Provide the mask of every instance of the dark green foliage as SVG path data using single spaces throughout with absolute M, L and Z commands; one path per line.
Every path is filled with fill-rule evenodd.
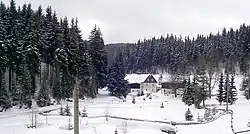
M 185 117 L 186 121 L 191 121 L 193 117 L 193 115 L 192 115 L 190 110 L 189 107 L 185 114 Z
M 92 29 L 91 34 L 89 37 L 89 46 L 90 50 L 91 62 L 93 65 L 92 71 L 95 76 L 94 78 L 96 79 L 96 89 L 105 87 L 107 82 L 106 83 L 107 67 L 107 54 L 106 49 L 104 45 L 104 43 L 100 29 L 95 26 L 93 30 Z
M 222 72 L 221 74 L 219 84 L 219 89 L 217 90 L 218 92 L 216 99 L 217 99 L 221 106 L 222 102 L 225 102 L 224 97 L 225 92 L 223 82 L 224 84 L 224 80 Z
M 37 100 L 37 105 L 40 107 L 44 107 L 50 105 L 49 91 L 47 87 L 44 85 L 43 84 L 39 92 Z
M 230 90 L 230 83 L 229 74 L 226 74 L 225 82 L 224 87 L 225 92 L 224 93 L 223 98 L 224 102 L 227 102 L 227 97 L 229 102 L 229 100 L 230 96 L 229 98 Z
M 52 95 L 53 93 L 53 98 L 57 100 L 56 101 L 59 103 L 63 98 L 64 100 L 64 97 L 62 93 L 63 93 L 62 90 L 62 89 L 61 85 L 58 81 L 53 88 L 52 91 L 53 91 Z
M 72 115 L 71 112 L 70 108 L 68 104 L 67 102 L 67 104 L 64 112 L 66 116 L 71 116 Z
M 3 76 L 0 71 L 0 107 L 3 109 L 0 109 L 0 111 L 6 110 L 7 109 L 11 107 L 11 102 L 10 97 L 5 87 L 4 88 L 5 82 L 3 77 L 1 76 Z
M 65 115 L 64 109 L 63 109 L 62 105 L 61 105 L 59 114 L 63 116 Z
M 30 76 L 31 77 L 29 73 L 29 71 L 28 71 L 26 66 L 23 66 L 24 70 L 27 70 L 25 71 L 20 75 L 18 83 L 20 83 L 21 87 L 20 85 L 20 96 L 19 101 L 20 99 L 20 103 L 21 107 L 22 105 L 26 105 L 29 108 L 31 108 L 32 102 L 32 94 L 31 92 L 32 88 L 31 84 L 31 80 Z
M 132 102 L 134 105 L 136 103 L 135 98 L 136 97 L 133 97 Z
M 108 76 L 108 86 L 107 84 L 108 89 L 112 96 L 113 95 L 119 97 L 124 97 L 125 99 L 128 93 L 128 84 L 127 80 L 123 79 L 125 78 L 125 71 L 124 67 L 121 53 L 118 55 L 117 56 L 116 61 L 113 63 L 109 69 Z
M 126 73 L 152 73 L 165 71 L 171 74 L 181 73 L 188 74 L 192 73 L 196 73 L 196 68 L 199 67 L 205 66 L 206 71 L 208 71 L 210 75 L 218 69 L 220 68 L 219 64 L 223 63 L 228 73 L 233 74 L 235 73 L 235 67 L 240 66 L 240 71 L 245 75 L 248 69 L 248 62 L 250 57 L 249 34 L 250 36 L 249 26 L 242 24 L 239 28 L 235 30 L 231 28 L 229 29 L 224 29 L 216 34 L 202 35 L 199 34 L 198 36 L 192 39 L 188 36 L 184 37 L 168 34 L 165 37 L 155 38 L 140 40 L 136 43 L 123 43 L 109 44 L 107 45 L 108 57 L 108 62 L 110 66 L 115 58 L 116 53 L 118 53 L 122 50 L 124 53 L 124 61 L 125 65 Z M 211 90 L 211 87 L 208 88 Z
M 162 101 L 160 108 L 164 108 L 164 105 Z
M 86 108 L 85 106 L 82 113 L 82 117 L 88 117 Z
M 234 77 L 232 74 L 230 84 L 229 97 L 229 101 L 228 99 L 229 103 L 230 104 L 232 104 L 230 105 L 234 104 L 237 99 L 237 90 L 234 84 L 235 82 L 234 81 Z
M 189 106 L 193 104 L 194 104 L 195 97 L 195 93 L 194 88 L 196 88 L 195 85 L 196 84 L 195 79 L 192 84 L 191 82 L 190 77 L 186 85 L 184 93 L 182 97 L 182 101 Z

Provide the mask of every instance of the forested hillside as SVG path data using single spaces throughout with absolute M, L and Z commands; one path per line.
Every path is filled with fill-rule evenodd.
M 36 10 L 33 10 L 31 4 L 25 4 L 21 6 L 17 6 L 13 0 L 10 1 L 10 5 L 8 8 L 2 1 L 0 4 L 0 107 L 5 109 L 15 105 L 25 106 L 31 108 L 32 100 L 35 100 L 39 106 L 45 106 L 49 104 L 52 97 L 58 101 L 72 96 L 72 92 L 75 82 L 75 76 L 81 79 L 80 89 L 80 97 L 87 96 L 95 97 L 99 88 L 103 88 L 106 84 L 107 62 L 106 57 L 107 54 L 105 48 L 104 43 L 100 29 L 95 26 L 91 32 L 88 40 L 83 40 L 81 36 L 81 31 L 78 25 L 78 20 L 75 18 L 70 21 L 66 18 L 58 18 L 56 13 L 50 6 L 43 10 L 41 6 Z
M 250 27 L 242 24 L 239 29 L 224 29 L 216 34 L 203 35 L 199 35 L 195 38 L 185 37 L 178 37 L 175 35 L 170 34 L 165 37 L 146 39 L 133 44 L 109 44 L 106 51 L 114 53 L 108 53 L 109 64 L 112 63 L 116 53 L 122 51 L 124 56 L 124 63 L 127 73 L 150 73 L 165 72 L 175 74 L 191 73 L 195 73 L 198 68 L 204 68 L 208 71 L 215 71 L 219 69 L 224 68 L 230 73 L 234 73 L 236 68 L 240 68 L 241 73 L 246 74 L 248 66 L 249 57 L 250 53 Z

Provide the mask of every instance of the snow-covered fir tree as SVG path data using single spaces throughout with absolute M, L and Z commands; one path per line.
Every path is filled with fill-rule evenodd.
M 91 57 L 92 68 L 91 71 L 92 76 L 91 76 L 94 81 L 93 81 L 94 83 L 92 84 L 97 85 L 92 88 L 93 91 L 93 96 L 95 96 L 97 94 L 98 90 L 98 88 L 102 88 L 106 86 L 107 66 L 107 54 L 106 49 L 104 45 L 104 40 L 103 42 L 102 34 L 100 28 L 96 28 L 98 27 L 96 25 L 92 31 L 91 30 L 91 34 L 89 37 L 89 49 L 90 47 L 89 53 Z
M 220 104 L 221 106 L 222 102 L 225 102 L 224 97 L 225 92 L 224 87 L 224 80 L 223 75 L 221 72 L 219 83 L 218 87 L 219 85 L 219 87 L 217 91 L 218 93 L 216 98 L 217 100 Z
M 234 77 L 232 74 L 230 82 L 229 98 L 228 100 L 229 104 L 232 104 L 230 105 L 234 104 L 237 99 L 237 90 L 235 84 L 234 86 L 235 81 L 234 83 Z
M 224 88 L 225 91 L 223 97 L 223 101 L 226 102 L 227 102 L 227 99 L 229 101 L 230 85 L 230 83 L 229 74 L 226 74 Z
M 191 79 L 189 78 L 187 83 L 185 89 L 184 93 L 182 97 L 182 101 L 186 104 L 190 106 L 190 105 L 194 104 L 195 95 L 193 83 L 191 83 Z
M 125 81 L 125 71 L 123 63 L 122 54 L 121 52 L 120 54 L 118 54 L 115 61 L 111 66 L 108 73 L 108 89 L 112 95 L 119 97 L 123 96 L 122 97 L 126 98 L 126 97 L 128 93 L 128 83 L 126 79 Z

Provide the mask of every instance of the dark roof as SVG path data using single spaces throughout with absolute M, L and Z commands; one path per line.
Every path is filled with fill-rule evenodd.
M 149 75 L 143 83 L 157 83 L 157 82 L 153 76 L 154 75 Z
M 184 88 L 184 84 L 181 82 L 163 82 L 162 84 L 161 82 L 162 88 L 171 89 Z

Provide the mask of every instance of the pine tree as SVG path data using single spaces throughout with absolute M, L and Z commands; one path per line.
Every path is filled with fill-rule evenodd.
M 52 93 L 54 100 L 55 98 L 58 104 L 62 99 L 64 99 L 63 93 L 62 89 L 61 84 L 62 83 L 59 82 L 55 83 L 55 85 L 52 90 L 53 91 Z
M 68 102 L 65 109 L 65 115 L 67 116 L 71 116 L 70 108 L 68 104 Z
M 40 36 L 38 33 L 38 29 L 36 23 L 35 16 L 31 8 L 31 6 L 29 3 L 27 8 L 26 15 L 26 19 L 28 20 L 26 24 L 26 34 L 25 34 L 23 39 L 24 43 L 24 47 L 22 48 L 24 52 L 25 58 L 24 60 L 27 65 L 29 71 L 31 82 L 32 89 L 31 90 L 31 95 L 33 96 L 36 90 L 36 75 L 39 74 L 40 70 L 39 71 L 40 61 L 40 54 L 38 48 L 40 40 Z
M 225 102 L 224 97 L 225 92 L 223 83 L 225 83 L 223 81 L 224 77 L 223 79 L 223 74 L 221 73 L 219 84 L 219 89 L 217 90 L 218 92 L 216 100 L 217 98 L 217 100 L 220 104 L 221 106 L 222 102 Z
M 19 80 L 18 80 L 21 86 L 20 89 L 20 108 L 24 105 L 25 105 L 29 108 L 31 108 L 32 104 L 32 100 L 30 99 L 32 99 L 31 90 L 32 86 L 31 85 L 31 80 L 29 72 L 26 65 L 22 65 L 22 69 L 25 70 L 22 74 L 20 74 Z
M 125 99 L 128 93 L 128 84 L 127 80 L 123 80 L 125 79 L 125 71 L 122 58 L 122 53 L 118 54 L 116 59 L 115 61 L 110 68 L 108 76 L 108 88 L 111 94 L 115 95 L 115 96 L 119 97 L 123 96 Z
M 164 105 L 162 101 L 160 108 L 164 108 Z
M 44 107 L 49 105 L 50 103 L 49 91 L 45 84 L 42 84 L 41 89 L 40 88 L 37 100 L 37 105 L 40 107 Z
M 194 104 L 194 100 L 195 94 L 194 90 L 195 86 L 194 88 L 195 80 L 194 81 L 192 84 L 190 79 L 189 77 L 188 83 L 187 83 L 185 91 L 182 98 L 182 101 L 189 106 L 193 104 Z
M 88 117 L 86 108 L 85 106 L 82 113 L 82 117 Z
M 62 103 L 61 105 L 59 114 L 62 116 L 66 115 L 65 114 L 64 110 L 62 106 Z
M 230 87 L 229 83 L 230 85 L 229 74 L 226 74 L 225 82 L 224 87 L 225 93 L 224 91 L 223 100 L 225 102 L 227 102 L 227 98 L 228 98 L 228 102 L 230 98 L 229 97 Z M 227 95 L 228 95 L 229 96 L 227 96 Z
M 0 107 L 1 107 L 4 109 L 2 110 L 7 109 L 11 107 L 11 104 L 10 97 L 5 86 L 5 82 L 4 75 L 5 77 L 4 73 L 6 72 L 6 61 L 7 63 L 6 54 L 6 50 L 7 50 L 5 42 L 6 32 L 5 22 L 4 18 L 6 10 L 5 6 L 1 0 L 0 7 L 0 62 L 1 60 L 0 65 Z
M 230 83 L 229 98 L 229 104 L 232 104 L 230 105 L 234 104 L 237 99 L 237 90 L 235 84 L 234 86 L 235 81 L 234 83 L 234 77 L 232 74 Z
M 97 85 L 95 90 L 93 95 L 95 96 L 97 94 L 98 90 L 98 88 L 102 88 L 106 86 L 107 64 L 107 54 L 102 36 L 100 29 L 95 26 L 93 30 L 92 29 L 91 34 L 89 37 L 89 42 L 90 54 L 92 61 L 93 66 L 91 74 L 96 76 L 93 76 L 91 77 L 97 79 L 95 80 L 96 84 L 94 85 Z
M 136 102 L 135 97 L 133 97 L 132 102 L 134 105 Z
M 0 83 L 1 81 L 0 91 L 0 108 L 1 106 L 2 110 L 0 110 L 1 111 L 5 110 L 11 107 L 11 104 L 10 97 L 7 90 L 6 89 L 4 85 L 5 85 L 4 77 L 1 77 L 2 76 L 3 76 L 1 72 L 0 77 Z M 1 69 L 0 71 L 2 72 Z

